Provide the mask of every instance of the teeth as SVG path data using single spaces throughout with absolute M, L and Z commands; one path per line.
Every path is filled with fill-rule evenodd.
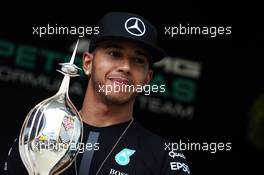
M 112 78 L 107 78 L 111 81 L 115 79 L 118 79 L 122 82 L 120 83 L 124 83 L 128 82 L 128 84 L 131 84 L 130 81 L 125 79 L 124 81 L 122 78 L 114 78 L 110 77 Z

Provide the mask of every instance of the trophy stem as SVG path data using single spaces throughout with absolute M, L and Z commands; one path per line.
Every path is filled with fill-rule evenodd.
M 70 77 L 67 75 L 65 75 L 61 84 L 60 87 L 59 92 L 58 90 L 57 94 L 66 94 L 68 97 L 69 82 L 70 84 Z
M 78 39 L 74 49 L 72 56 L 69 63 L 61 63 L 62 67 L 61 70 L 56 70 L 58 71 L 64 75 L 64 77 L 59 90 L 57 93 L 58 94 L 66 94 L 67 97 L 68 95 L 68 91 L 69 87 L 70 77 L 80 76 L 78 74 L 78 69 L 81 69 L 74 65 L 74 63 L 73 65 L 76 54 L 79 41 Z

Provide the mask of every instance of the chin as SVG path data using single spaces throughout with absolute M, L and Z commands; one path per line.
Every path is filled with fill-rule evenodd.
M 119 104 L 117 105 L 126 104 L 132 102 L 136 97 L 137 94 L 125 93 L 111 93 L 106 95 L 105 93 L 104 96 L 105 100 L 108 100 L 106 101 L 112 104 Z

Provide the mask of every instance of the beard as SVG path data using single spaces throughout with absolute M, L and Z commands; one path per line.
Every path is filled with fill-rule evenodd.
M 138 94 L 137 92 L 114 92 L 112 89 L 112 91 L 107 93 L 106 91 L 106 87 L 109 86 L 113 86 L 110 88 L 114 89 L 113 84 L 107 84 L 102 81 L 99 80 L 97 75 L 96 72 L 95 67 L 92 68 L 94 68 L 92 71 L 90 79 L 94 90 L 95 90 L 95 94 L 96 92 L 102 100 L 107 104 L 114 105 L 122 105 L 127 104 L 133 102 Z M 101 87 L 105 87 L 103 89 L 99 88 Z

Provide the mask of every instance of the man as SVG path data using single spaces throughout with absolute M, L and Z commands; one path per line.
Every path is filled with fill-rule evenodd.
M 135 14 L 116 12 L 106 14 L 98 23 L 101 32 L 97 35 L 94 35 L 91 41 L 89 51 L 83 54 L 83 69 L 85 73 L 89 78 L 85 96 L 80 113 L 84 123 L 84 138 L 83 142 L 90 147 L 79 154 L 75 162 L 65 171 L 61 174 L 98 175 L 188 175 L 190 172 L 183 154 L 176 150 L 170 151 L 166 150 L 166 141 L 145 129 L 133 119 L 133 108 L 136 97 L 138 93 L 135 87 L 142 87 L 150 82 L 153 73 L 152 69 L 153 63 L 160 60 L 165 57 L 164 51 L 156 46 L 157 38 L 157 32 L 154 26 L 145 19 Z M 27 174 L 19 156 L 17 146 L 11 151 L 8 160 L 6 169 L 9 174 Z

